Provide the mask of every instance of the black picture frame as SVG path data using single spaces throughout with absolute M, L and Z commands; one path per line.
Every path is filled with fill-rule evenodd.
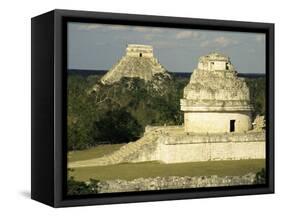
M 32 112 L 32 119 L 31 170 L 32 174 L 31 181 L 31 198 L 54 207 L 61 207 L 121 203 L 199 198 L 245 195 L 274 193 L 274 23 L 263 23 L 217 20 L 171 17 L 139 15 L 63 10 L 54 10 L 42 15 L 32 18 L 31 40 L 32 62 L 31 66 L 32 74 Z M 267 111 L 266 118 L 266 171 L 267 183 L 264 185 L 221 187 L 198 189 L 173 190 L 106 194 L 107 195 L 66 196 L 66 124 L 66 76 L 67 52 L 66 25 L 68 21 L 90 22 L 112 24 L 139 25 L 144 26 L 165 27 L 231 31 L 266 33 L 266 107 Z

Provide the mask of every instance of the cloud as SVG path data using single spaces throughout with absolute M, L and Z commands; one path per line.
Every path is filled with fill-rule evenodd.
M 129 27 L 124 25 L 116 25 L 100 24 L 96 24 L 88 23 L 90 24 L 82 23 L 84 24 L 79 23 L 78 25 L 77 23 L 77 29 L 79 30 L 83 30 L 87 31 L 96 30 L 98 29 L 102 31 L 112 31 L 110 30 L 116 31 L 120 31 L 129 29 Z
M 159 49 L 161 48 L 170 49 L 175 48 L 175 44 L 171 42 L 159 40 L 154 42 L 153 41 L 153 45 Z
M 154 37 L 154 35 L 152 34 L 145 34 L 144 37 L 144 39 L 148 40 L 152 40 Z
M 230 38 L 224 37 L 225 36 L 221 36 L 214 39 L 214 41 L 215 43 L 222 46 L 222 47 L 226 47 L 233 44 L 238 44 L 238 43 L 237 41 Z
M 123 25 L 111 25 L 107 27 L 111 30 L 121 31 L 122 30 L 126 30 L 130 27 Z
M 138 32 L 149 33 L 159 33 L 163 32 L 163 29 L 155 27 L 145 27 L 137 26 L 139 27 L 134 27 L 133 30 Z
M 186 31 L 182 31 L 177 33 L 176 36 L 177 39 L 184 39 L 197 38 L 199 35 L 199 33 L 194 31 L 188 30 Z
M 200 47 L 208 47 L 209 46 L 211 42 L 208 40 L 206 40 L 200 43 Z
M 262 43 L 266 42 L 265 41 L 265 35 L 264 34 L 260 35 L 262 34 L 256 36 L 256 41 Z
M 160 34 L 164 32 L 164 30 L 163 28 L 151 27 L 146 27 L 138 26 L 136 27 L 131 27 L 133 28 L 129 30 L 132 30 L 136 35 L 137 33 L 137 37 L 140 37 L 148 41 L 156 40 L 160 40 L 163 36 L 163 34 Z
M 211 40 L 206 40 L 200 43 L 200 47 L 213 47 L 211 46 L 227 47 L 231 45 L 235 45 L 238 44 L 238 41 L 228 37 L 222 36 L 218 36 L 220 37 L 217 37 Z
M 100 24 L 87 24 L 83 23 L 85 24 L 78 23 L 80 24 L 75 24 L 77 25 L 77 29 L 80 30 L 94 30 L 99 28 L 103 26 Z

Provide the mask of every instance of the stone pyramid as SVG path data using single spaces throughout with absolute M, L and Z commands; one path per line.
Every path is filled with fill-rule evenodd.
M 101 79 L 101 83 L 106 84 L 111 84 L 118 81 L 124 77 L 135 78 L 139 78 L 148 81 L 152 80 L 154 75 L 159 74 L 163 75 L 163 77 L 171 78 L 167 71 L 158 61 L 153 55 L 153 47 L 148 45 L 129 44 L 126 49 L 126 55 L 121 58 Z

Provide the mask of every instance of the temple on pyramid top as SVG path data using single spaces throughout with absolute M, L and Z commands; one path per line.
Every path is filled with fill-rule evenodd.
M 126 55 L 132 57 L 139 57 L 150 58 L 154 58 L 153 55 L 153 47 L 149 45 L 132 44 L 129 44 L 126 49 Z
M 126 53 L 101 79 L 102 84 L 111 84 L 118 81 L 124 77 L 135 78 L 139 78 L 148 81 L 152 80 L 154 75 L 161 74 L 169 78 L 170 76 L 166 69 L 158 62 L 157 58 L 154 57 L 153 52 L 153 47 L 149 45 L 129 44 L 126 49 Z

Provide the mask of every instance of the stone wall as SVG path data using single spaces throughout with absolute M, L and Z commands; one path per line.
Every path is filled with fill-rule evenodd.
M 255 159 L 265 159 L 265 144 L 264 140 L 259 142 L 237 142 L 215 143 L 208 143 L 186 144 L 162 145 L 158 146 L 157 152 L 158 152 L 157 156 L 161 156 L 159 160 L 165 163 L 171 163 L 194 162 L 206 161 L 225 160 L 232 160 Z
M 256 177 L 255 173 L 251 173 L 241 176 L 226 176 L 222 177 L 214 175 L 212 176 L 207 176 L 191 177 L 187 176 L 183 177 L 174 176 L 164 177 L 144 178 L 140 178 L 129 181 L 123 180 L 114 180 L 100 181 L 98 184 L 98 193 L 124 192 L 141 191 L 155 190 L 174 189 L 196 188 L 207 187 L 232 186 L 239 185 L 249 185 L 254 184 L 255 178 Z
M 136 57 L 153 58 L 153 47 L 148 45 L 129 44 L 127 48 L 126 49 L 126 54 L 127 56 Z
M 206 132 L 211 133 L 226 132 L 230 132 L 230 120 L 234 120 L 235 122 L 234 127 L 235 127 L 234 131 L 237 132 L 242 132 L 250 130 L 252 128 L 251 117 L 250 112 L 229 112 L 225 113 L 219 112 L 186 112 L 185 114 L 184 112 L 184 117 L 185 131 L 188 132 L 195 132 L 199 133 Z
M 132 162 L 156 161 L 160 161 L 164 163 L 172 163 L 195 162 L 207 161 L 224 160 L 233 160 L 256 159 L 265 159 L 265 151 L 266 147 L 265 142 L 265 132 L 259 132 L 238 133 L 216 134 L 189 134 L 183 133 L 183 128 L 173 127 L 148 127 L 146 133 L 151 133 L 154 129 L 154 133 L 158 134 L 158 139 L 156 140 L 156 144 L 151 145 L 154 151 L 145 149 Z
M 134 142 L 129 143 L 113 153 L 102 157 L 87 160 L 72 162 L 68 164 L 69 168 L 87 167 L 94 166 L 99 166 L 117 164 L 127 162 L 135 162 L 158 161 L 165 163 L 173 163 L 196 162 L 206 161 L 225 160 L 259 159 L 265 159 L 265 132 L 214 134 L 190 134 L 184 133 L 182 126 L 165 126 L 163 127 L 147 127 L 145 134 L 142 138 Z

